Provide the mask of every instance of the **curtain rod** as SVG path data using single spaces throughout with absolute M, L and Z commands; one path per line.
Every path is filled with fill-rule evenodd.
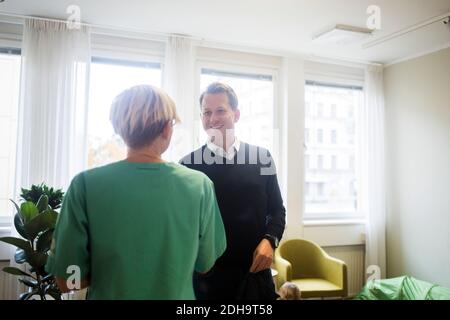
M 126 27 L 117 26 L 109 25 L 105 25 L 90 23 L 80 22 L 80 25 L 90 27 L 95 29 L 128 32 L 135 33 L 152 36 L 158 36 L 166 38 L 173 35 L 178 37 L 187 38 L 194 40 L 204 40 L 203 38 L 191 36 L 186 34 L 176 33 L 167 33 L 154 31 L 150 31 Z M 0 15 L 8 17 L 23 19 L 38 19 L 44 21 L 65 23 L 68 21 L 60 19 L 43 17 L 39 16 L 25 15 L 11 13 L 0 10 Z M 23 21 L 14 21 L 13 23 L 19 24 L 23 24 Z
M 93 33 L 102 34 L 101 30 L 119 31 L 145 35 L 152 37 L 154 37 L 153 40 L 162 40 L 154 38 L 158 36 L 167 40 L 168 37 L 172 35 L 199 41 L 206 44 L 215 44 L 216 47 L 228 50 L 235 50 L 236 44 L 224 42 L 208 40 L 204 38 L 192 36 L 184 34 L 176 33 L 151 32 L 130 28 L 120 27 L 108 25 L 103 25 L 88 23 L 84 23 L 80 22 L 80 25 L 96 28 Z M 0 16 L 2 15 L 8 17 L 23 19 L 28 19 L 30 18 L 39 19 L 52 22 L 67 22 L 61 19 L 49 18 L 37 16 L 15 14 L 0 10 Z M 338 58 L 331 58 L 324 56 L 317 56 L 316 58 L 321 58 L 326 60 L 331 59 L 338 63 L 340 61 L 343 63 L 355 63 L 355 61 L 354 60 Z M 294 54 L 304 57 L 309 57 L 303 53 L 295 52 L 277 52 L 276 50 L 270 55 L 286 56 Z M 374 65 L 381 66 L 382 64 L 366 61 L 357 61 L 356 63 L 365 65 Z M 249 47 L 250 52 L 256 53 L 260 50 L 264 50 L 263 48 Z M 23 21 L 14 21 L 11 23 L 19 24 L 23 24 Z M 8 23 L 12 21 L 4 21 Z
M 364 44 L 363 45 L 363 49 L 367 49 L 395 38 L 396 38 L 414 31 L 443 20 L 450 17 L 450 11 L 445 14 L 439 15 L 413 25 L 398 31 L 385 36 L 375 40 L 373 40 Z

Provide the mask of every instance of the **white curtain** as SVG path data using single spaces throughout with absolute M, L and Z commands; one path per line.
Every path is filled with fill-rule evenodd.
M 195 52 L 195 48 L 191 39 L 185 37 L 175 36 L 170 36 L 166 47 L 164 71 L 164 88 L 166 91 L 176 103 L 178 113 L 181 119 L 181 124 L 175 126 L 170 147 L 164 156 L 167 160 L 177 162 L 184 156 L 192 151 L 194 146 L 193 142 L 194 130 L 194 113 L 198 105 L 195 99 L 194 70 Z
M 17 199 L 21 188 L 44 182 L 48 185 L 66 191 L 73 176 L 84 169 L 86 153 L 86 120 L 88 96 L 88 81 L 90 61 L 90 36 L 89 29 L 84 26 L 77 29 L 72 29 L 62 22 L 53 22 L 36 19 L 26 19 L 23 34 L 22 55 L 21 94 L 19 109 L 17 156 L 15 190 Z M 11 282 L 10 298 L 15 300 L 20 293 L 24 292 L 23 287 L 18 286 L 16 277 Z M 12 254 L 11 259 L 13 265 L 14 258 Z
M 385 111 L 383 87 L 383 70 L 381 66 L 367 66 L 365 73 L 365 97 L 363 107 L 360 114 L 360 143 L 359 148 L 360 152 L 361 200 L 361 208 L 366 216 L 366 270 L 371 278 L 385 278 L 386 274 L 386 247 L 385 240 L 386 218 L 386 203 L 385 166 L 384 132 L 385 122 Z

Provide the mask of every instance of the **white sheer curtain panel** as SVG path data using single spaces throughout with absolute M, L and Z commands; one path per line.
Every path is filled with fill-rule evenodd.
M 194 82 L 194 73 L 195 47 L 192 40 L 186 37 L 170 36 L 166 48 L 164 71 L 164 88 L 166 91 L 176 103 L 177 110 L 181 120 L 181 124 L 175 126 L 171 144 L 165 155 L 166 160 L 177 162 L 184 156 L 193 150 L 194 122 L 194 108 L 198 107 L 198 103 L 196 103 L 194 93 L 195 89 Z
M 21 186 L 28 188 L 33 184 L 45 183 L 50 186 L 66 190 L 73 176 L 85 168 L 86 115 L 90 58 L 90 33 L 88 27 L 82 26 L 78 29 L 72 29 L 62 22 L 45 21 L 38 19 L 27 19 L 24 25 L 22 51 L 21 93 L 19 109 L 17 160 L 15 186 L 15 198 L 18 198 Z M 17 277 L 11 280 L 9 293 L 10 299 L 17 299 L 20 293 L 24 292 L 24 288 L 18 285 Z M 12 252 L 11 261 L 15 267 L 14 257 Z
M 79 29 L 69 29 L 65 23 L 46 21 L 35 19 L 28 19 L 24 27 L 22 57 L 23 61 L 22 70 L 21 99 L 19 113 L 19 130 L 17 168 L 17 187 L 44 182 L 54 187 L 67 188 L 72 177 L 85 168 L 85 160 L 86 113 L 88 89 L 88 80 L 90 60 L 90 35 L 87 26 Z
M 365 100 L 360 114 L 361 118 L 361 123 L 359 135 L 359 140 L 361 180 L 360 188 L 361 192 L 361 210 L 366 214 L 366 270 L 371 277 L 380 278 L 385 278 L 386 274 L 386 247 L 385 240 L 386 218 L 386 195 L 385 172 L 385 138 L 384 134 L 385 120 L 385 108 L 383 88 L 383 70 L 381 66 L 368 66 L 365 72 Z

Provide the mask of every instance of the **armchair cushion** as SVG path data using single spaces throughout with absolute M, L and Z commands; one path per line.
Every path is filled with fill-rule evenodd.
M 336 285 L 329 281 L 323 279 L 315 278 L 311 278 L 307 279 L 302 279 L 292 280 L 292 283 L 296 284 L 299 288 L 302 294 L 302 298 L 323 297 L 333 297 L 342 295 L 342 288 Z

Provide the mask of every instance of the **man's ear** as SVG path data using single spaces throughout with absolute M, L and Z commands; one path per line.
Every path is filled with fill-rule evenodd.
M 238 109 L 234 110 L 235 118 L 234 122 L 236 123 L 240 118 L 240 111 L 241 110 Z

